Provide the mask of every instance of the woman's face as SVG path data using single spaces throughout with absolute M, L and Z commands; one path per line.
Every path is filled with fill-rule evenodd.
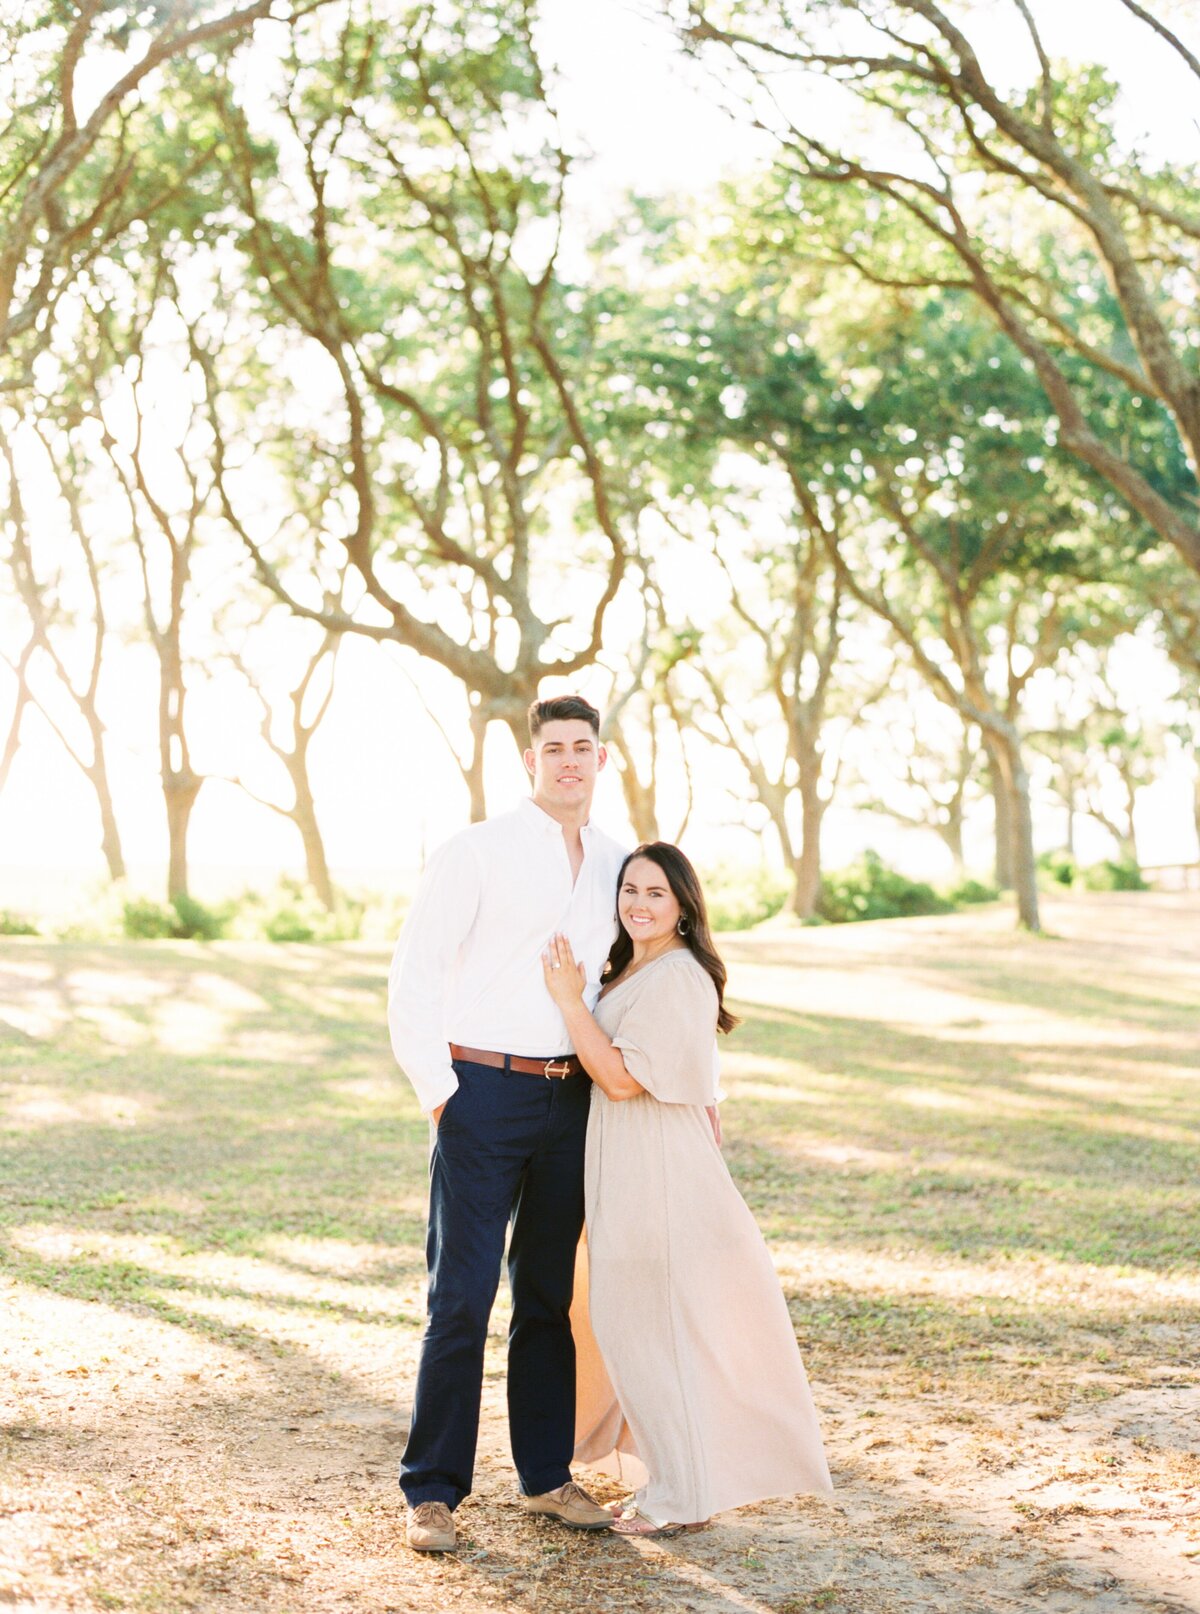
M 674 934 L 682 911 L 665 873 L 656 863 L 645 857 L 633 858 L 626 868 L 618 894 L 618 918 L 635 943 L 648 944 L 668 939 Z

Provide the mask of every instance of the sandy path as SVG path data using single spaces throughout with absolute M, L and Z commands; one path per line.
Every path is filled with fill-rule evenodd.
M 857 1374 L 818 1388 L 838 1491 L 837 1502 L 776 1503 L 726 1516 L 704 1534 L 659 1544 L 576 1536 L 518 1513 L 505 1454 L 498 1350 L 488 1388 L 479 1490 L 459 1514 L 466 1543 L 456 1560 L 417 1560 L 397 1544 L 402 1518 L 392 1480 L 405 1425 L 373 1341 L 351 1326 L 321 1360 L 299 1340 L 274 1352 L 211 1346 L 162 1323 L 96 1314 L 99 1308 L 5 1285 L 0 1294 L 5 1320 L 5 1367 L 19 1366 L 6 1396 L 0 1526 L 0 1604 L 35 1611 L 105 1608 L 288 1611 L 685 1608 L 712 1614 L 793 1614 L 815 1608 L 886 1614 L 1032 1609 L 1113 1614 L 1200 1608 L 1200 1578 L 1186 1553 L 1200 1547 L 1200 1499 L 1194 1460 L 1200 1387 L 1170 1378 L 1097 1404 L 1069 1401 L 1061 1414 L 1014 1403 L 1000 1426 L 947 1402 L 935 1389 L 915 1397 L 892 1394 L 876 1374 Z M 1156 1452 L 1173 1443 L 1182 1460 L 1176 1473 L 1136 1451 L 1148 1436 Z M 1112 1466 L 1096 1463 L 1095 1452 L 1122 1453 Z

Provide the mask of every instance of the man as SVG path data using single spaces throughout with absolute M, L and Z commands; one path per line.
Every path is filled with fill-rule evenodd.
M 452 1510 L 471 1491 L 488 1320 L 498 1284 L 506 1227 L 511 1219 L 508 1267 L 513 1303 L 507 1378 L 510 1438 L 525 1508 L 582 1529 L 607 1528 L 612 1518 L 571 1480 L 569 1465 L 574 1443 L 575 1357 L 569 1319 L 576 1249 L 583 1222 L 583 1157 L 591 1083 L 575 1058 L 560 1012 L 545 989 L 540 956 L 555 932 L 565 932 L 587 972 L 589 1004 L 615 933 L 616 882 L 625 850 L 589 823 L 592 793 L 607 756 L 599 740 L 599 713 L 574 696 L 534 702 L 529 709 L 530 747 L 523 755 L 533 791 L 515 810 L 471 827 L 444 844 L 430 860 L 395 952 L 388 989 L 392 1048 L 436 1127 L 430 1169 L 428 1317 L 400 1483 L 409 1505 L 406 1540 L 417 1551 L 449 1551 L 457 1545 Z

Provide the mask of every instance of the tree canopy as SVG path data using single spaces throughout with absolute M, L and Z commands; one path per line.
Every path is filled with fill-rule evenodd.
M 465 721 L 451 737 L 475 817 L 486 811 L 483 747 L 493 721 L 521 744 L 524 707 L 540 687 L 594 679 L 610 690 L 630 816 L 657 829 L 660 758 L 692 778 L 698 745 L 722 755 L 732 801 L 774 825 L 800 916 L 818 912 L 826 810 L 848 797 L 843 760 L 905 687 L 946 709 L 945 732 L 898 782 L 954 809 L 959 852 L 964 801 L 990 799 L 1000 883 L 1017 886 L 1024 923 L 1037 925 L 1037 818 L 1066 774 L 1046 747 L 1053 682 L 1076 655 L 1104 656 L 1123 635 L 1150 634 L 1179 671 L 1179 702 L 1195 705 L 1200 192 L 1196 169 L 1127 134 L 1115 77 L 1087 59 L 1052 60 L 1037 0 L 1011 0 L 1028 71 L 1013 71 L 977 9 L 955 0 L 663 0 L 681 49 L 703 64 L 711 93 L 773 137 L 773 155 L 736 181 L 688 198 L 627 195 L 594 228 L 585 210 L 586 166 L 563 131 L 535 0 L 409 5 L 367 0 L 47 0 L 0 8 L 0 77 L 13 113 L 0 133 L 0 467 L 5 484 L 1 560 L 12 583 L 3 629 L 12 700 L 0 755 L 0 784 L 12 778 L 27 721 L 53 727 L 95 793 L 110 872 L 124 865 L 107 765 L 113 716 L 107 669 L 129 639 L 154 649 L 163 807 L 171 827 L 171 891 L 185 892 L 188 823 L 205 778 L 234 778 L 299 833 L 310 879 L 333 902 L 308 760 L 317 725 L 339 709 L 326 671 L 340 643 L 386 646 L 433 666 L 459 691 Z M 221 758 L 194 764 L 190 712 L 221 666 L 255 710 L 263 748 L 288 776 L 282 803 Z M 1190 84 L 1197 57 L 1166 15 L 1120 0 L 1131 31 Z M 1093 815 L 1129 851 L 1098 691 L 1094 748 L 1111 787 Z M 1160 767 L 1185 729 L 1166 720 L 1140 728 L 1138 769 Z M 297 625 L 286 670 L 268 671 L 280 617 Z

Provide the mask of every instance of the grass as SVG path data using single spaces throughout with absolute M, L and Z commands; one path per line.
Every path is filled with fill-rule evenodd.
M 1015 1486 L 1005 1525 L 1041 1543 L 1064 1521 L 1095 1513 L 1097 1488 L 1164 1474 L 1194 1497 L 1200 1463 L 1151 1425 L 1070 1447 L 1065 1415 L 1152 1386 L 1200 1383 L 1200 907 L 1195 898 L 1068 894 L 1051 907 L 1051 938 L 1015 937 L 1001 910 L 825 932 L 773 926 L 722 941 L 743 1026 L 725 1048 L 727 1160 L 775 1255 L 847 1497 L 882 1472 L 905 1498 L 928 1478 L 948 1519 L 957 1487 Z M 426 1126 L 392 1061 L 384 1027 L 385 952 L 365 945 L 52 944 L 18 937 L 0 941 L 0 1278 L 30 1323 L 5 1357 L 24 1389 L 0 1426 L 4 1450 L 69 1535 L 72 1511 L 60 1448 L 96 1488 L 86 1541 L 121 1537 L 120 1569 L 104 1573 L 104 1545 L 66 1556 L 44 1542 L 28 1548 L 45 1597 L 77 1595 L 95 1607 L 322 1609 L 308 1567 L 233 1518 L 313 1449 L 384 1452 L 398 1386 L 410 1375 L 422 1304 Z M 472 1552 L 431 1580 L 363 1590 L 366 1606 L 462 1607 L 569 1608 L 572 1576 L 607 1548 L 530 1536 L 526 1557 L 504 1568 L 481 1511 L 473 1515 Z M 696 1546 L 695 1608 L 714 1608 L 713 1576 L 752 1608 L 909 1607 L 863 1599 L 852 1553 L 885 1550 L 856 1525 L 834 1559 L 812 1550 L 781 1571 L 782 1545 Z M 334 1563 L 391 1562 L 395 1496 L 381 1470 L 359 1494 L 347 1481 L 332 1512 L 313 1506 Z M 944 1522 L 896 1511 L 891 1575 L 929 1574 L 984 1561 L 992 1538 L 956 1561 Z M 188 1501 L 214 1429 L 237 1451 L 270 1432 L 278 1446 L 237 1501 L 215 1469 Z M 133 1439 L 161 1443 L 118 1482 L 112 1478 L 112 1407 L 120 1397 Z M 645 1557 L 623 1590 L 630 1608 L 671 1566 Z M 499 1428 L 480 1483 L 483 1498 L 509 1484 Z M 185 1426 L 190 1452 L 161 1488 L 156 1465 Z M 358 1433 L 339 1437 L 316 1414 L 340 1406 Z M 325 1481 L 314 1469 L 306 1494 L 277 1505 L 298 1517 Z M 502 1357 L 492 1351 L 487 1396 L 502 1394 Z M 1016 1482 L 1006 1469 L 1039 1462 L 1038 1477 Z
M 97 1228 L 151 1231 L 178 1237 L 199 1247 L 258 1252 L 268 1234 L 391 1241 L 403 1249 L 418 1235 L 421 1218 L 419 1163 L 426 1131 L 400 1075 L 391 1066 L 380 1021 L 378 957 L 312 949 L 182 944 L 78 947 L 29 944 L 15 953 L 46 1035 L 10 1037 L 0 1067 L 9 1083 L 4 1220 L 28 1209 L 61 1211 Z
M 1200 1256 L 1200 915 L 1172 940 L 1192 940 L 1191 965 L 1164 967 L 1152 952 L 1121 950 L 1118 932 L 1089 936 L 1089 915 L 1118 912 L 1118 900 L 1061 905 L 1076 934 L 1020 942 L 988 922 L 934 921 L 907 928 L 914 957 L 896 960 L 885 927 L 849 955 L 872 986 L 857 1014 L 821 1012 L 829 959 L 819 940 L 799 932 L 728 948 L 735 975 L 754 997 L 737 1046 L 754 1079 L 739 1083 L 730 1165 L 788 1272 L 788 1245 L 804 1245 L 791 1295 L 798 1328 L 815 1375 L 852 1355 L 888 1359 L 902 1376 L 949 1375 L 996 1395 L 1006 1380 L 1043 1382 L 1045 1394 L 1068 1391 L 1080 1366 L 1121 1356 L 1127 1372 L 1162 1359 L 1162 1330 L 1196 1323 Z M 1148 932 L 1155 926 L 1150 906 L 1138 911 Z M 780 965 L 792 976 L 785 1002 Z

